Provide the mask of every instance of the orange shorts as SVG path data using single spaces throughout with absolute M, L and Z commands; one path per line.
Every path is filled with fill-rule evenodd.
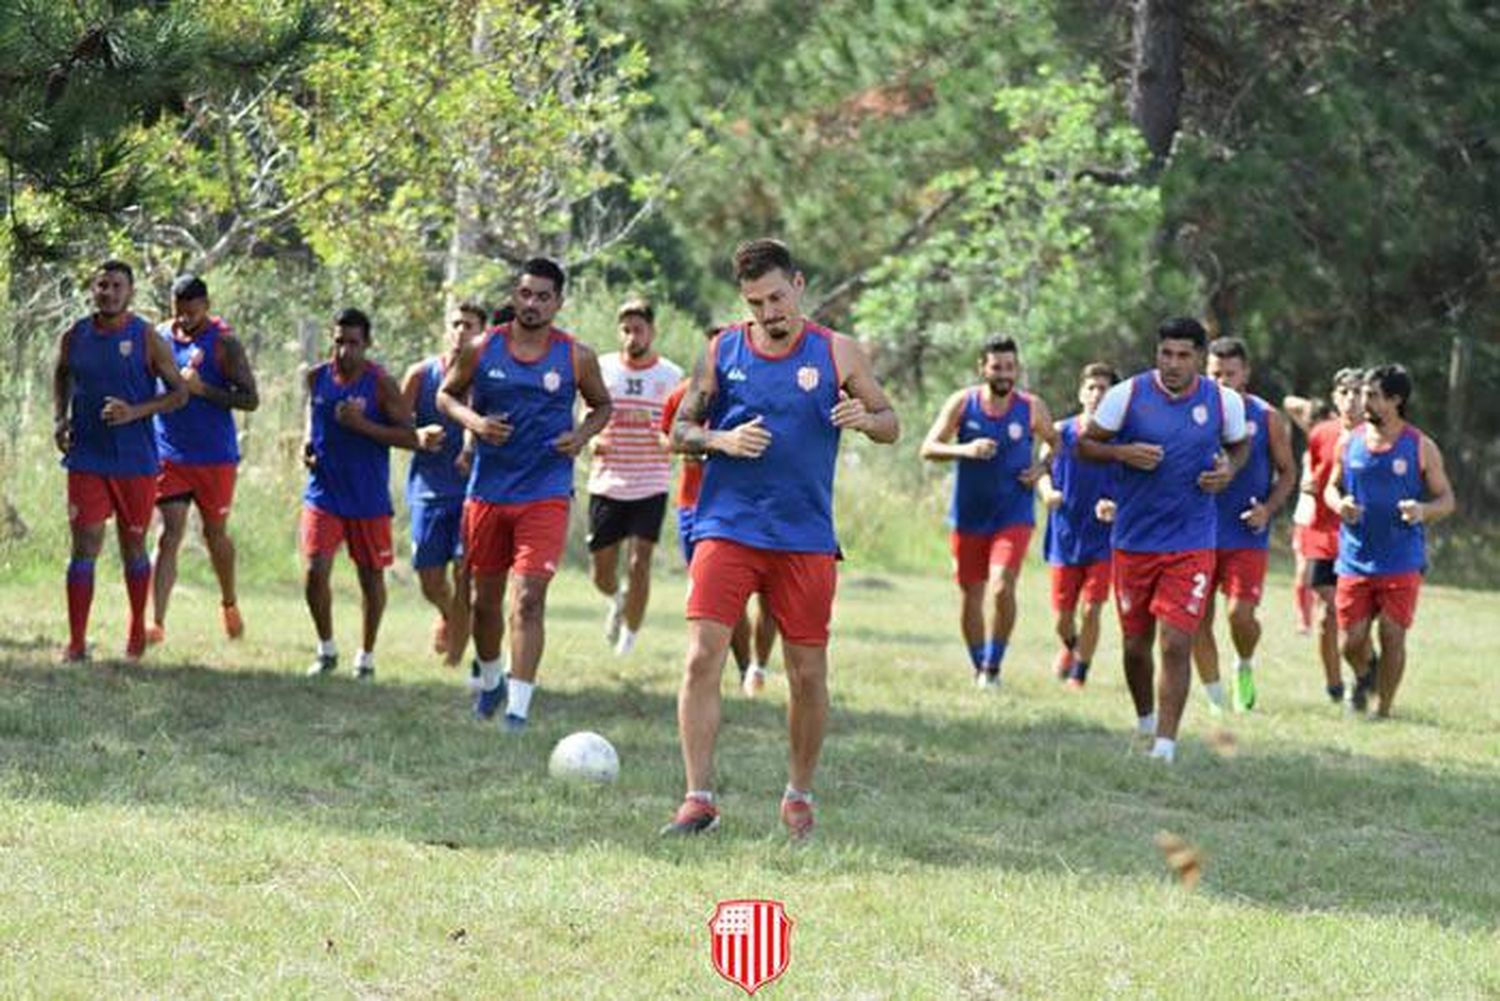
M 1109 599 L 1112 562 L 1109 558 L 1085 565 L 1055 565 L 1050 567 L 1052 609 L 1056 612 L 1071 612 L 1076 608 L 1080 597 L 1088 604 L 1099 604 Z
M 1153 620 L 1160 620 L 1184 632 L 1194 633 L 1203 616 L 1214 572 L 1215 550 L 1202 549 L 1171 553 L 1139 553 L 1115 550 L 1113 554 L 1113 566 L 1116 601 L 1122 632 L 1127 636 L 1141 635 L 1151 628 Z
M 1269 552 L 1265 549 L 1217 549 L 1215 560 L 1214 585 L 1231 599 L 1258 605 L 1261 599 L 1267 571 Z
M 368 518 L 343 518 L 310 506 L 303 506 L 300 531 L 302 553 L 305 557 L 334 556 L 342 543 L 347 542 L 350 560 L 360 567 L 381 568 L 390 566 L 393 561 L 391 516 L 380 516 Z
M 237 464 L 184 465 L 164 459 L 156 481 L 156 504 L 180 500 L 185 501 L 190 498 L 196 503 L 202 518 L 206 521 L 223 521 L 230 515 L 237 475 Z
M 69 523 L 81 526 L 91 526 L 104 523 L 112 516 L 117 517 L 120 525 L 131 534 L 144 536 L 150 524 L 155 496 L 155 477 L 150 475 L 118 477 L 70 471 L 67 478 L 67 498 Z
M 769 610 L 785 642 L 806 646 L 826 646 L 829 636 L 829 624 L 837 581 L 836 554 L 792 552 L 756 548 L 725 539 L 712 538 L 696 541 L 691 565 L 686 615 L 687 619 L 707 619 L 731 628 L 740 620 L 751 593 L 763 593 Z
M 1343 630 L 1379 615 L 1384 616 L 1404 629 L 1410 629 L 1414 621 L 1418 597 L 1423 575 L 1417 571 L 1397 574 L 1366 576 L 1338 576 L 1335 598 L 1335 610 L 1338 626 Z
M 548 498 L 541 500 L 512 504 L 499 504 L 477 499 L 465 501 L 463 518 L 463 543 L 468 565 L 474 574 L 486 576 L 501 575 L 512 572 L 520 576 L 551 578 L 555 573 L 564 552 L 569 518 L 570 502 L 568 498 Z
M 954 531 L 950 533 L 950 550 L 954 559 L 955 579 L 961 587 L 987 582 L 993 568 L 1002 567 L 1018 575 L 1034 529 L 1029 525 L 1011 525 L 987 536 Z

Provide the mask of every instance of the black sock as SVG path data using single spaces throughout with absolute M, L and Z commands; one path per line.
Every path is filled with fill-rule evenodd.
M 1341 682 L 1335 684 L 1327 685 L 1326 690 L 1329 697 L 1333 702 L 1337 703 L 1342 702 L 1345 692 L 1345 685 Z

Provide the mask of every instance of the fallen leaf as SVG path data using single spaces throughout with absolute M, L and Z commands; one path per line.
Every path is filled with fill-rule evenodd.
M 1216 728 L 1208 734 L 1207 741 L 1211 750 L 1221 758 L 1234 758 L 1239 752 L 1239 747 L 1237 739 L 1233 732 L 1224 728 Z
M 1168 866 L 1185 889 L 1192 890 L 1196 887 L 1202 875 L 1203 859 L 1198 849 L 1180 836 L 1166 831 L 1160 831 L 1155 838 L 1156 846 L 1161 851 Z

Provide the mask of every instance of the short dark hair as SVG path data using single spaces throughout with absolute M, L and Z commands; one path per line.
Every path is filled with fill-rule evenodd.
M 128 282 L 134 285 L 134 278 L 133 269 L 124 261 L 117 259 L 107 259 L 98 266 L 97 273 L 107 273 L 111 272 L 124 274 Z
M 737 246 L 733 255 L 734 274 L 737 282 L 757 279 L 778 268 L 789 276 L 795 274 L 797 270 L 789 249 L 783 241 L 767 238 L 745 241 Z
M 1378 385 L 1382 394 L 1388 397 L 1398 397 L 1401 402 L 1397 405 L 1398 413 L 1404 418 L 1406 414 L 1406 404 L 1410 401 L 1413 388 L 1413 382 L 1409 372 L 1403 365 L 1392 363 L 1373 367 L 1364 374 L 1364 382 Z
M 1093 362 L 1084 366 L 1080 373 L 1079 380 L 1080 385 L 1090 380 L 1100 378 L 1107 380 L 1111 386 L 1118 383 L 1120 378 L 1117 369 L 1108 363 L 1100 362 Z
M 651 301 L 644 297 L 633 297 L 622 304 L 617 311 L 617 320 L 622 320 L 629 316 L 637 316 L 648 324 L 654 325 L 655 319 L 654 307 Z
M 492 325 L 497 326 L 509 323 L 515 319 L 515 311 L 513 306 L 509 304 L 503 304 L 494 310 L 490 318 Z
M 489 314 L 485 307 L 470 301 L 461 301 L 454 308 L 458 311 L 478 318 L 481 325 L 485 323 Z
M 1364 370 L 1353 367 L 1345 367 L 1338 370 L 1333 376 L 1332 385 L 1335 389 L 1348 385 L 1356 386 L 1364 381 Z
M 544 257 L 535 257 L 526 261 L 523 265 L 521 271 L 522 276 L 529 275 L 549 279 L 554 285 L 555 289 L 559 296 L 563 294 L 566 282 L 566 276 L 562 267 L 554 260 Z
M 334 319 L 334 326 L 361 329 L 366 346 L 372 342 L 371 329 L 371 321 L 367 314 L 358 308 L 346 307 L 338 312 Z
M 1190 340 L 1197 349 L 1202 350 L 1206 348 L 1208 341 L 1207 331 L 1197 319 L 1190 317 L 1174 317 L 1163 321 L 1158 328 L 1158 342 L 1168 340 Z
M 703 329 L 703 333 L 706 339 L 711 340 L 723 332 L 726 328 L 720 325 L 711 325 Z
M 1250 361 L 1247 345 L 1241 338 L 1229 336 L 1224 336 L 1214 339 L 1209 345 L 1208 350 L 1210 355 L 1223 359 L 1236 358 L 1248 365 Z
M 175 279 L 170 288 L 173 299 L 188 300 L 208 298 L 208 289 L 206 284 L 198 275 L 191 273 L 184 273 Z
M 995 334 L 988 337 L 983 343 L 980 355 L 981 359 L 993 354 L 1011 353 L 1019 358 L 1019 350 L 1016 340 L 1012 336 L 1004 334 Z

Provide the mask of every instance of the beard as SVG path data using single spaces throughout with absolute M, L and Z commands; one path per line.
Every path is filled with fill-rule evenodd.
M 1014 389 L 1015 381 L 1010 379 L 996 379 L 992 380 L 988 380 L 988 385 L 994 395 L 998 397 L 1003 397 L 1007 395 Z

